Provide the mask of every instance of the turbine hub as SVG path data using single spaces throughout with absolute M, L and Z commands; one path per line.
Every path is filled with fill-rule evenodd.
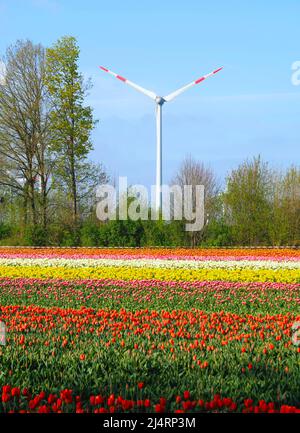
M 166 102 L 163 97 L 157 96 L 155 101 L 156 101 L 157 104 L 162 105 Z

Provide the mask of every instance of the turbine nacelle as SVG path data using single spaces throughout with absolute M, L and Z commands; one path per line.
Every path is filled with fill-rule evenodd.
M 161 105 L 161 106 L 166 102 L 164 98 L 160 96 L 157 96 L 155 99 L 156 104 Z

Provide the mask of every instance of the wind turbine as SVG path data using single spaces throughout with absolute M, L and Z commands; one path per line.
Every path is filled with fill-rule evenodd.
M 101 70 L 108 73 L 147 96 L 154 100 L 156 105 L 156 195 L 155 206 L 157 214 L 161 211 L 162 203 L 162 131 L 162 107 L 165 102 L 170 102 L 179 95 L 195 85 L 196 85 L 202 82 L 206 79 L 214 75 L 223 69 L 223 66 L 195 80 L 164 97 L 159 96 L 155 94 L 155 93 L 140 86 L 127 79 L 122 76 L 115 73 L 103 66 L 99 66 Z

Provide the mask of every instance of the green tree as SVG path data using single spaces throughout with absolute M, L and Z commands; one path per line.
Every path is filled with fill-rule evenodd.
M 5 72 L 0 83 L 0 185 L 7 188 L 10 197 L 21 197 L 23 202 L 22 210 L 25 226 L 31 226 L 31 230 L 35 231 L 40 223 L 44 232 L 47 228 L 47 217 L 49 193 L 50 189 L 49 181 L 52 162 L 50 152 L 49 108 L 47 91 L 44 84 L 45 66 L 45 49 L 40 45 L 34 45 L 30 40 L 25 41 L 18 41 L 7 49 L 2 61 L 5 66 Z
M 262 161 L 259 156 L 251 161 L 246 161 L 239 166 L 236 170 L 233 170 L 227 179 L 227 186 L 224 195 L 224 199 L 225 213 L 228 221 L 232 227 L 232 232 L 235 242 L 242 245 L 256 245 L 269 243 L 269 226 L 271 218 L 272 186 L 273 172 L 269 169 L 268 164 Z
M 283 174 L 277 174 L 274 178 L 274 191 L 272 207 L 272 217 L 269 228 L 270 236 L 273 245 L 300 245 L 300 169 L 296 167 L 292 166 Z
M 300 245 L 300 167 L 291 166 L 287 171 L 283 180 L 283 202 L 284 214 L 288 222 L 288 237 L 287 244 L 292 245 Z
M 88 155 L 92 148 L 90 136 L 95 123 L 91 107 L 85 105 L 85 99 L 89 85 L 85 83 L 82 75 L 79 71 L 78 63 L 80 51 L 75 38 L 70 36 L 65 36 L 58 40 L 55 45 L 46 51 L 46 84 L 50 95 L 53 108 L 51 115 L 52 148 L 56 155 L 55 181 L 66 188 L 66 196 L 70 205 L 75 236 L 75 242 L 79 242 L 80 198 L 79 200 L 80 179 L 84 178 L 82 171 Z

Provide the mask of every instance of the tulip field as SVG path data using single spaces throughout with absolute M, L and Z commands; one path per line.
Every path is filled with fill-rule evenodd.
M 300 249 L 168 249 L 18 248 L 2 247 L 0 251 L 0 319 L 6 326 L 6 343 L 0 346 L 0 375 L 1 393 L 0 412 L 88 412 L 103 413 L 128 412 L 300 412 L 300 345 L 291 326 L 300 321 Z

